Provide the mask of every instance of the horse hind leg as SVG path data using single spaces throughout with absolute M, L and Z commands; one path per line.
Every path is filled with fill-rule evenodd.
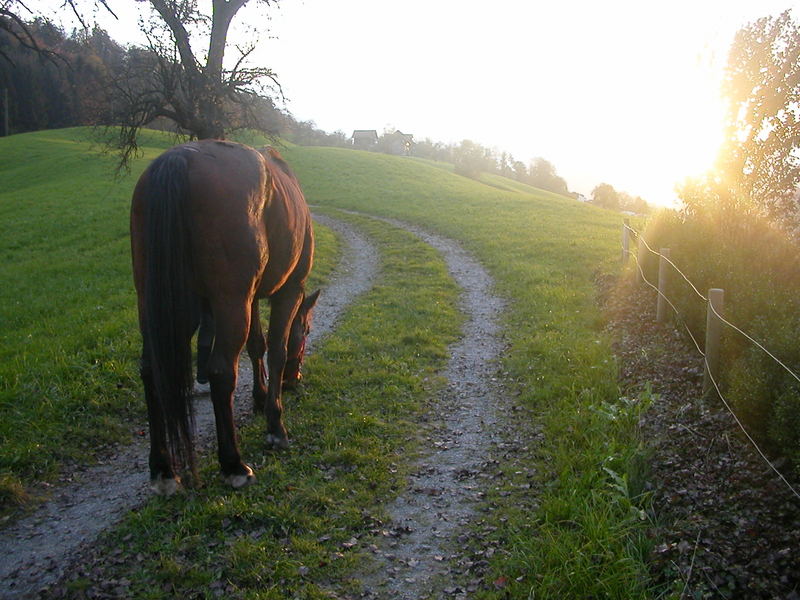
M 208 372 L 215 415 L 218 447 L 218 458 L 223 477 L 233 488 L 240 488 L 255 482 L 253 470 L 241 460 L 233 416 L 233 402 L 236 385 L 239 355 L 244 345 L 249 326 L 249 314 L 246 308 L 233 305 L 227 302 L 214 305 L 215 329 L 216 335 L 208 366 Z
M 259 413 L 263 413 L 265 408 L 265 404 L 267 397 L 266 374 L 263 357 L 266 352 L 266 341 L 262 330 L 261 321 L 259 313 L 259 300 L 254 298 L 251 308 L 250 325 L 247 343 L 247 348 L 248 354 L 251 360 L 253 377 L 253 390 L 254 412 Z
M 201 303 L 199 325 L 199 329 L 197 337 L 197 353 L 196 380 L 198 384 L 203 385 L 208 384 L 208 364 L 213 346 L 215 326 L 212 312 L 209 304 L 207 300 L 203 299 Z
M 175 472 L 171 455 L 168 448 L 166 431 L 164 425 L 163 409 L 157 400 L 152 377 L 151 367 L 145 358 L 142 358 L 140 370 L 143 383 L 148 413 L 150 444 L 149 464 L 150 472 L 150 488 L 157 495 L 171 496 L 180 489 L 180 478 Z

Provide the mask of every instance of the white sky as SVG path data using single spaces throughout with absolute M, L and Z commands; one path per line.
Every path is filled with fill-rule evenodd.
M 589 0 L 407 0 L 390 2 L 374 0 L 282 0 L 266 21 L 248 9 L 235 23 L 269 31 L 259 49 L 258 62 L 276 70 L 292 113 L 298 120 L 313 120 L 324 130 L 376 129 L 380 132 L 389 125 L 421 138 L 454 143 L 466 138 L 510 153 L 525 163 L 540 155 L 554 164 L 571 189 L 588 195 L 602 181 L 654 203 L 669 203 L 674 197 L 674 185 L 686 176 L 703 172 L 712 164 L 721 138 L 722 105 L 719 90 L 728 49 L 736 31 L 749 21 L 792 8 L 797 17 L 800 0 L 673 0 L 669 3 L 634 0 L 593 1 Z M 133 41 L 136 30 L 133 17 L 117 24 L 103 23 L 117 41 Z M 120 7 L 120 0 L 110 0 L 111 7 Z

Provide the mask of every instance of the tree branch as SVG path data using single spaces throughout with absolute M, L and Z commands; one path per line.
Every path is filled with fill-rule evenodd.
M 30 30 L 25 22 L 18 16 L 5 7 L 0 7 L 0 16 L 6 19 L 0 18 L 0 28 L 9 34 L 23 47 L 36 53 L 43 58 L 55 63 L 55 59 L 59 59 L 68 64 L 64 58 L 55 52 L 46 48 L 40 46 L 34 35 Z M 2 54 L 4 58 L 13 65 L 13 61 L 5 54 Z M 24 7 L 24 4 L 19 4 Z
M 182 63 L 187 72 L 194 76 L 199 73 L 199 64 L 191 48 L 189 35 L 178 15 L 175 9 L 167 4 L 164 0 L 150 0 L 151 4 L 159 14 L 166 25 L 168 26 L 174 37 L 177 49 Z

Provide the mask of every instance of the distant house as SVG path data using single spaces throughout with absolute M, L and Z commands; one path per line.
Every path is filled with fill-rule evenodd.
M 579 201 L 586 203 L 590 201 L 591 200 L 584 195 L 580 193 L 575 193 L 575 198 Z
M 406 156 L 410 156 L 414 145 L 413 134 L 407 134 L 397 130 L 391 134 L 384 134 L 388 152 L 397 155 Z
M 378 143 L 378 135 L 376 130 L 354 130 L 351 139 L 354 148 L 361 149 L 371 149 Z

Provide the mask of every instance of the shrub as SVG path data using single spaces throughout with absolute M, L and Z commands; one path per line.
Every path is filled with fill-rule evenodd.
M 796 242 L 788 234 L 757 215 L 724 207 L 707 207 L 690 215 L 674 211 L 664 211 L 656 215 L 647 226 L 643 237 L 654 251 L 669 246 L 672 260 L 705 296 L 710 287 L 725 289 L 725 317 L 757 340 L 796 373 L 800 373 L 800 347 L 797 343 L 797 333 L 800 329 L 800 259 Z M 750 433 L 773 454 L 780 454 L 791 460 L 796 471 L 800 470 L 800 383 L 771 358 L 740 334 L 725 327 L 721 360 L 721 382 L 724 392 Z M 702 343 L 705 333 L 706 306 L 679 274 L 671 277 L 669 295 L 692 334 Z M 658 257 L 646 252 L 641 263 L 649 281 L 657 281 Z

